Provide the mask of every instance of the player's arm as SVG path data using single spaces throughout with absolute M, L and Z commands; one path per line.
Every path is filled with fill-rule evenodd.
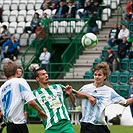
M 96 104 L 96 99 L 92 96 L 88 94 L 86 94 L 82 92 L 77 91 L 73 89 L 72 91 L 75 95 L 76 97 L 81 98 L 87 98 L 93 106 Z
M 68 94 L 71 102 L 74 107 L 76 106 L 75 103 L 75 97 L 72 92 L 72 87 L 68 85 L 67 85 L 64 90 L 66 94 Z
M 47 117 L 47 116 L 37 104 L 35 101 L 36 100 L 32 100 L 27 103 L 30 105 L 30 106 L 38 111 L 38 115 L 43 119 L 46 119 Z
M 129 105 L 133 104 L 133 97 L 129 98 L 128 97 L 126 104 L 122 105 L 126 107 Z

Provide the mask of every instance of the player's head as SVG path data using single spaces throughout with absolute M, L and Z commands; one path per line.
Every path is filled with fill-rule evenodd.
M 108 76 L 110 72 L 109 65 L 105 62 L 101 62 L 100 64 L 99 62 L 94 70 L 94 80 L 99 82 L 103 82 L 105 79 L 106 81 L 106 79 Z
M 17 66 L 17 77 L 20 78 L 21 78 L 23 74 L 23 70 L 21 66 Z
M 34 74 L 36 81 L 40 84 L 47 84 L 49 82 L 48 79 L 48 75 L 45 69 L 43 68 L 38 68 L 34 70 Z
M 11 60 L 10 60 L 6 62 L 5 62 L 3 67 L 4 73 L 7 78 L 10 78 L 11 76 L 15 76 L 17 71 L 17 64 Z

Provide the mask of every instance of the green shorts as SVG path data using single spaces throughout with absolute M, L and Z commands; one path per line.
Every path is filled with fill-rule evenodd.
M 45 131 L 45 133 L 74 133 L 74 131 L 72 127 L 71 122 L 68 120 L 62 120 L 60 121 Z

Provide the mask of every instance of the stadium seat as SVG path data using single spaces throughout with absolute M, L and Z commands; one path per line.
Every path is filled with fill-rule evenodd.
M 124 84 L 129 82 L 130 72 L 128 71 L 123 71 L 122 73 L 121 71 L 120 80 L 120 84 Z
M 40 8 L 40 7 L 42 3 L 43 2 L 41 2 L 37 0 L 35 3 L 35 10 L 41 9 Z
M 8 22 L 10 13 L 10 10 L 4 10 L 3 12 L 2 19 L 3 17 L 3 22 Z
M 97 26 L 98 24 L 98 29 L 101 30 L 102 28 L 102 21 L 100 20 L 96 20 Z
M 11 1 L 10 0 L 8 1 L 4 1 L 2 8 L 4 10 L 10 10 Z
M 28 44 L 29 34 L 27 33 L 23 33 L 20 37 L 20 41 L 19 45 L 22 46 L 27 46 Z
M 45 12 L 43 13 L 46 13 L 48 18 L 52 17 L 51 16 L 51 12 L 52 14 L 51 9 L 47 9 L 43 11 Z
M 12 1 L 10 8 L 12 10 L 18 10 L 18 6 L 19 2 L 16 1 Z
M 3 0 L 0 2 L 0 7 L 4 6 L 3 5 Z
M 36 34 L 34 33 L 32 33 L 29 37 L 29 42 L 28 44 L 29 46 L 36 37 Z
M 116 52 L 118 51 L 118 45 L 116 45 L 112 47 L 112 50 Z
M 18 8 L 20 10 L 26 10 L 26 3 L 28 2 L 20 1 Z
M 27 10 L 34 10 L 35 1 L 28 1 L 26 7 Z
M 31 21 L 27 22 L 26 21 L 25 26 L 30 26 L 31 25 Z
M 103 48 L 102 53 L 102 58 L 104 59 L 107 55 L 107 50 L 110 46 L 109 45 L 105 45 Z
M 129 63 L 129 71 L 133 72 L 133 59 L 131 59 Z
M 104 9 L 103 9 L 101 18 L 103 22 L 104 21 L 108 21 L 111 16 L 111 9 L 110 8 L 106 8 Z
M 10 23 L 8 28 L 11 34 L 14 34 L 16 32 L 17 22 L 12 22 Z
M 132 77 L 133 77 L 133 70 L 132 72 L 131 70 L 129 79 Z M 132 81 L 130 80 L 129 80 L 129 84 L 132 85 Z
M 83 22 L 85 21 L 78 21 L 76 22 L 75 33 L 79 33 L 82 29 L 85 23 Z
M 128 98 L 130 87 L 130 85 L 128 84 L 122 84 L 120 88 L 120 95 L 124 97 L 124 98 Z
M 121 86 L 120 84 L 113 84 L 112 87 L 118 94 L 120 94 L 120 90 Z
M 57 9 L 55 9 L 51 11 L 51 18 L 54 14 L 55 15 Z
M 123 58 L 120 63 L 120 70 L 123 71 L 129 70 L 129 65 L 130 59 L 128 58 Z
M 113 71 L 115 72 L 111 72 L 110 77 L 109 79 L 111 84 L 118 84 L 120 80 L 120 71 Z
M 16 3 L 19 4 L 20 0 L 12 0 L 12 3 Z
M 19 22 L 16 29 L 16 33 L 21 34 L 24 32 L 25 24 L 25 22 Z
M 35 4 L 37 2 L 35 1 L 39 1 L 40 0 L 36 0 L 32 1 L 34 0 L 29 0 L 26 2 L 31 2 Z
M 43 14 L 43 10 L 41 9 L 39 9 L 35 11 L 39 14 L 40 18 Z
M 73 33 L 75 29 L 76 22 L 74 21 L 69 21 L 67 24 L 66 32 L 69 33 Z
M 35 11 L 36 10 L 28 10 L 26 16 L 26 22 L 31 21 L 33 18 Z
M 1 26 L 6 25 L 8 29 L 9 25 L 9 22 L 3 22 L 2 21 Z
M 61 21 L 58 26 L 58 32 L 59 34 L 66 33 L 66 31 L 67 21 Z
M 49 32 L 54 34 L 57 33 L 58 27 L 59 26 L 59 22 L 57 21 L 53 21 L 50 25 Z
M 96 58 L 93 63 L 93 68 L 94 70 L 97 64 L 102 62 L 102 59 L 100 58 Z
M 111 0 L 103 0 L 104 5 L 108 7 L 109 5 L 110 7 Z
M 93 79 L 93 72 L 91 71 L 86 71 L 83 77 L 85 79 Z
M 16 33 L 12 35 L 16 36 L 15 37 L 15 40 L 19 42 L 20 36 L 20 34 Z
M 18 11 L 19 10 L 15 10 L 11 11 L 9 18 L 9 22 L 16 22 L 17 21 Z
M 79 10 L 81 12 L 85 11 L 83 10 L 85 9 L 81 8 L 77 10 L 76 14 L 76 18 L 80 18 L 78 14 Z
M 118 0 L 112 0 L 110 3 L 110 8 L 114 10 L 115 8 L 116 10 L 118 5 L 117 1 Z
M 24 22 L 25 20 L 26 14 L 26 10 L 21 10 L 18 12 L 17 21 L 18 22 Z

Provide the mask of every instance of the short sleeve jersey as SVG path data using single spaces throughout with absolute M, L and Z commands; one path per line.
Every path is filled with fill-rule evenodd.
M 47 116 L 47 119 L 42 121 L 44 126 L 46 130 L 57 123 L 61 120 L 63 119 L 70 120 L 68 113 L 68 111 L 66 107 L 65 100 L 67 96 L 63 91 L 64 90 L 64 86 L 60 84 L 52 84 L 54 85 L 49 85 L 49 87 L 47 88 L 39 88 L 33 91 L 34 96 L 35 94 L 36 100 L 36 101 L 41 108 L 43 109 Z
M 3 113 L 3 117 L 5 122 L 10 123 L 18 124 L 22 124 L 26 123 L 26 120 L 24 114 L 24 101 L 28 102 L 34 99 L 35 98 L 34 95 L 33 95 L 29 85 L 28 84 L 25 79 L 21 78 L 13 78 L 9 80 L 8 80 L 1 86 L 0 93 L 0 106 Z
M 105 120 L 105 108 L 109 105 L 115 103 L 124 104 L 126 103 L 126 99 L 125 99 L 115 92 L 112 88 L 105 85 L 102 86 L 97 88 L 93 85 L 93 83 L 85 85 L 78 91 L 88 94 L 89 94 L 96 98 L 96 102 L 95 106 L 92 106 L 88 99 L 82 99 L 82 117 L 80 121 L 82 122 L 91 123 L 97 125 L 107 125 L 106 121 Z

